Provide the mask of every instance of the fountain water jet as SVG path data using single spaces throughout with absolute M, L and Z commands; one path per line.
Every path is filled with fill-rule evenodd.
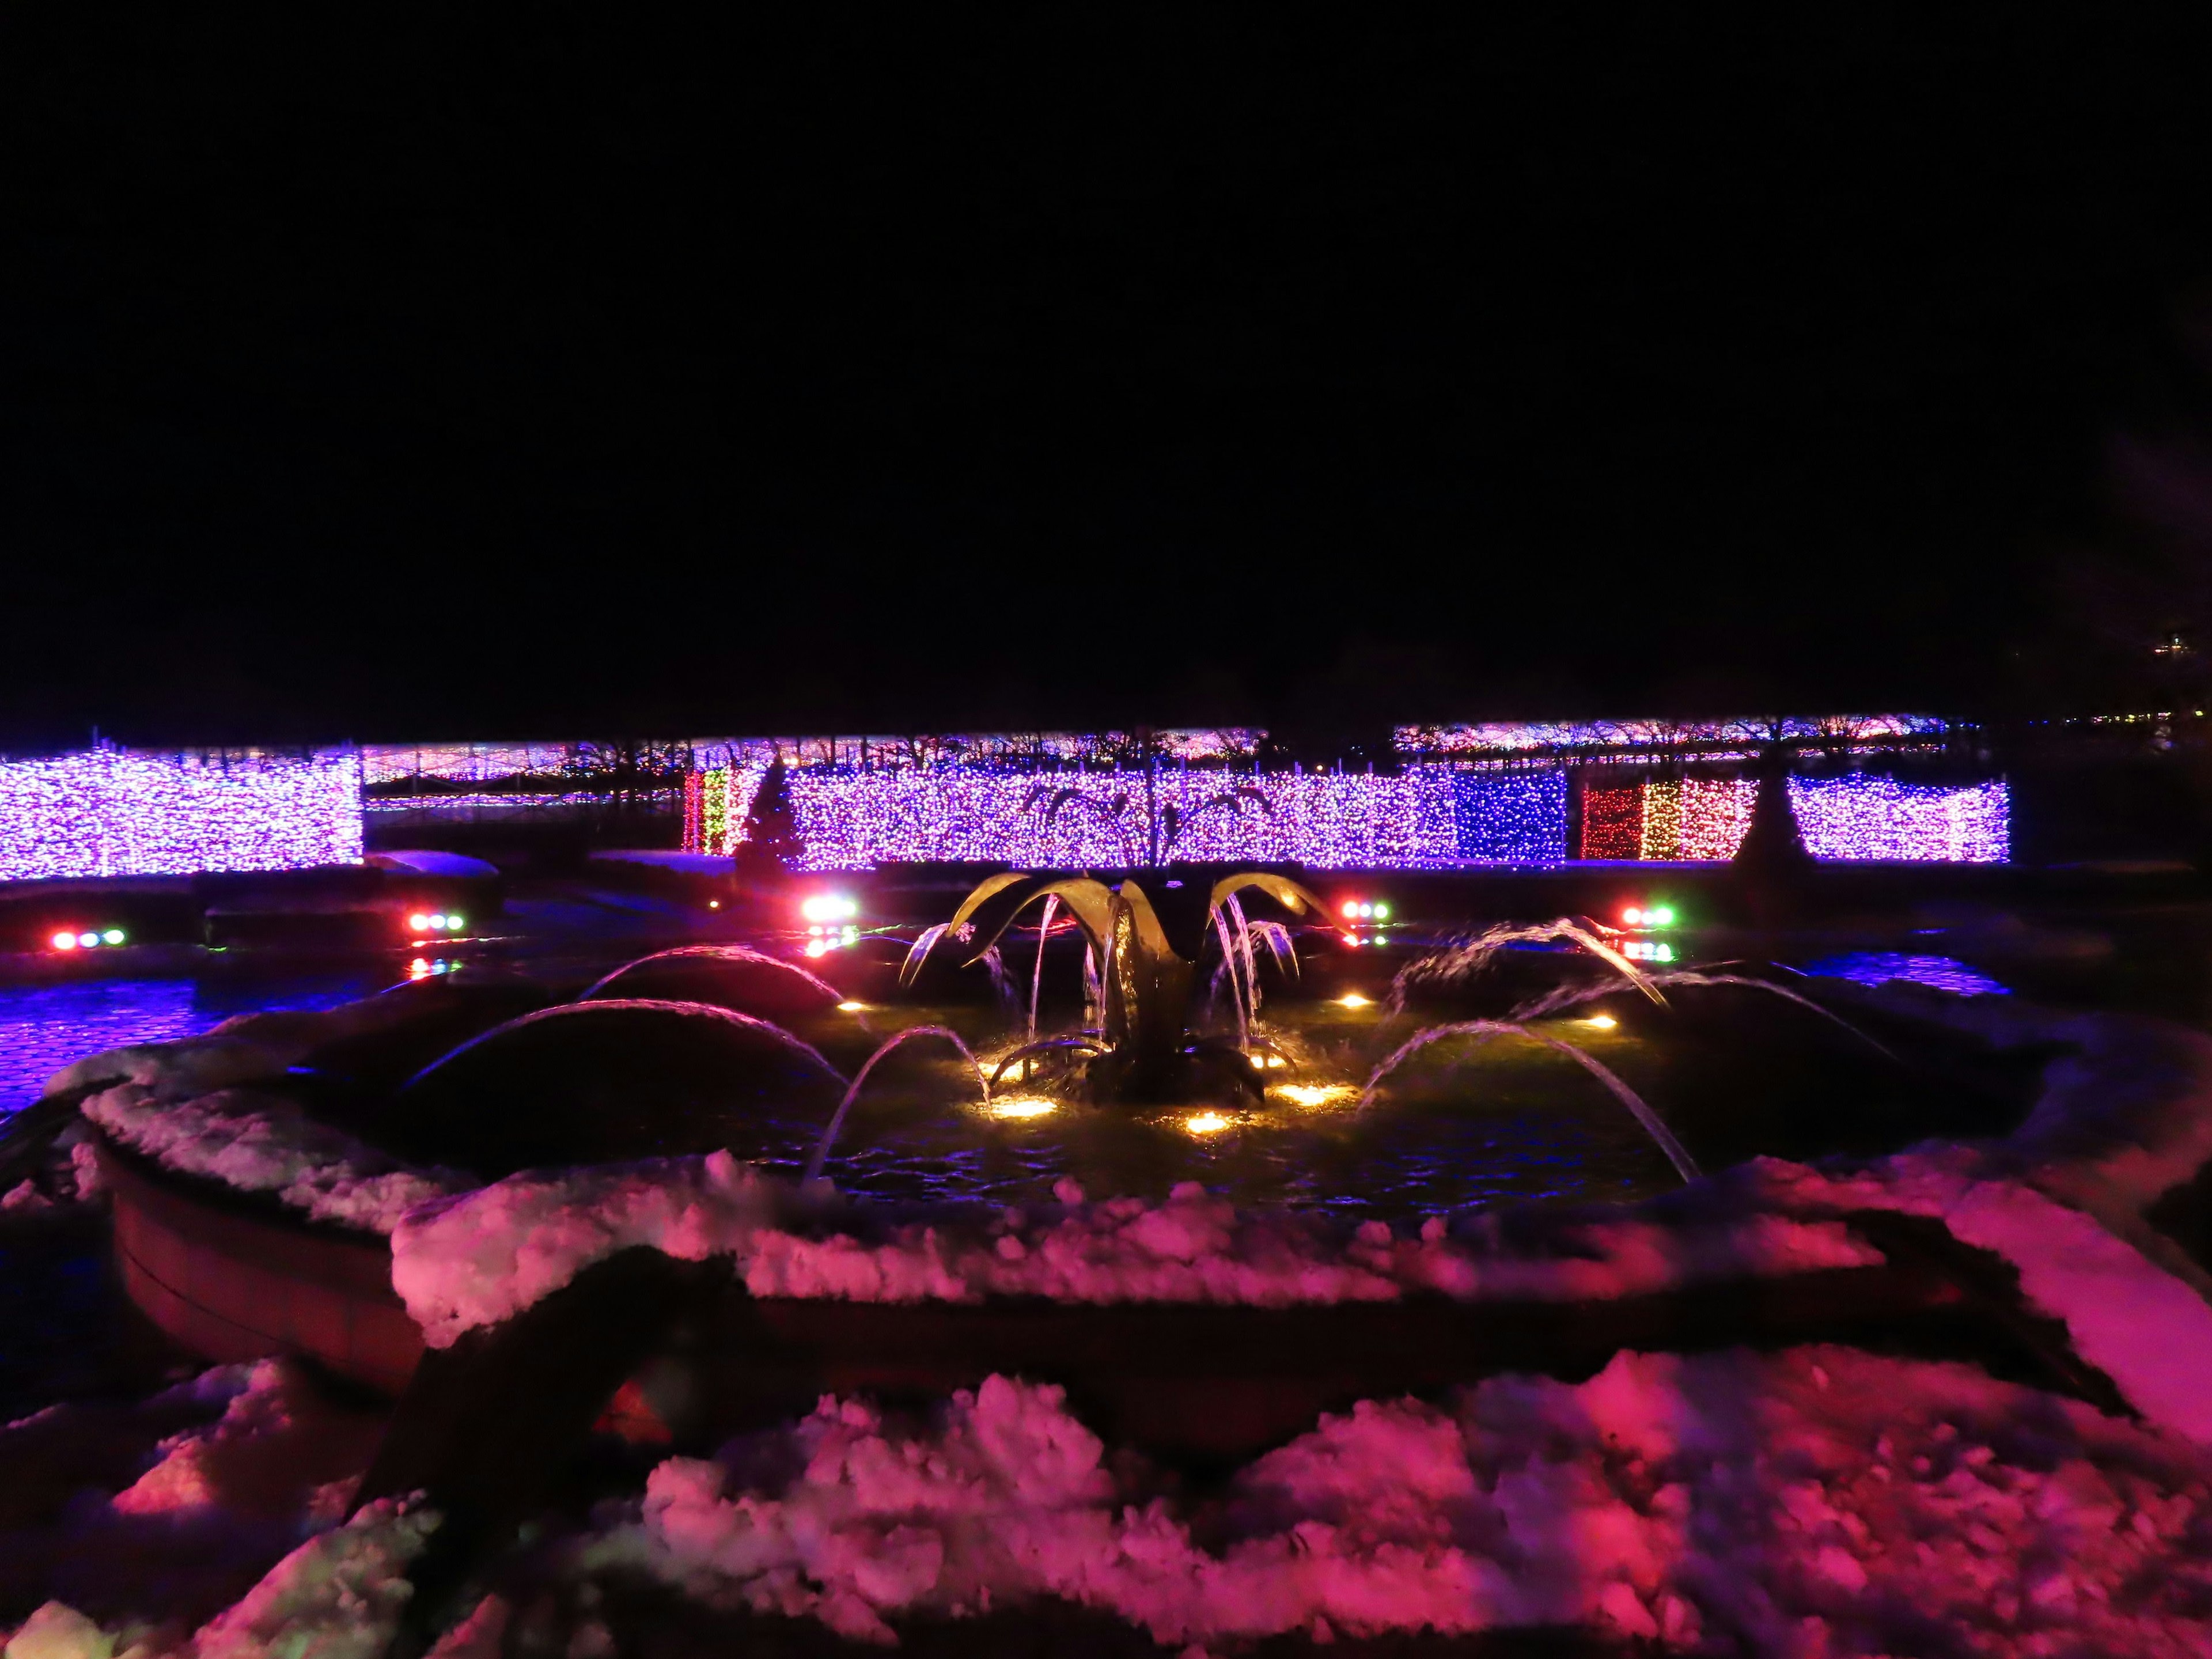
M 1403 1014 L 1408 993 L 1413 987 L 1434 981 L 1449 984 L 1474 975 L 1508 944 L 1566 939 L 1602 960 L 1656 1004 L 1665 1006 L 1665 997 L 1655 988 L 1652 979 L 1598 936 L 1589 927 L 1566 916 L 1540 924 L 1498 924 L 1472 938 L 1456 941 L 1441 951 L 1407 964 L 1395 975 L 1384 1012 L 1387 1019 Z
M 1477 1019 L 1427 1028 L 1413 1035 L 1373 1069 L 1354 1109 L 1363 1113 L 1373 1099 L 1382 1080 L 1419 1051 L 1437 1042 L 1454 1036 L 1516 1035 L 1569 1056 L 1599 1080 L 1631 1113 L 1645 1129 L 1686 1183 L 1701 1175 L 1695 1161 L 1653 1111 L 1617 1074 L 1577 1046 L 1511 1021 Z
M 735 943 L 679 946 L 653 952 L 634 960 L 600 977 L 574 1000 L 580 1003 L 594 1000 L 601 990 L 635 970 L 657 962 L 688 958 L 738 962 L 774 969 L 794 976 L 828 995 L 832 1001 L 842 1000 L 845 994 L 801 965 L 750 947 Z
M 951 1042 L 976 1073 L 988 1105 L 993 1082 L 963 1039 L 949 1028 L 937 1025 L 911 1027 L 897 1033 L 878 1046 L 858 1070 L 831 1117 L 805 1167 L 804 1181 L 809 1183 L 819 1178 L 848 1113 L 878 1063 L 908 1041 L 933 1036 Z
M 1822 1016 L 1893 1062 L 1899 1059 L 1893 1051 L 1833 1012 L 1807 997 L 1780 986 L 1749 975 L 1713 974 L 1687 969 L 1650 976 L 1653 986 L 1662 988 L 1678 987 L 1695 988 L 1729 986 L 1769 992 Z M 1510 1018 L 1518 1023 L 1535 1020 L 1615 993 L 1615 986 L 1563 987 L 1515 1011 Z

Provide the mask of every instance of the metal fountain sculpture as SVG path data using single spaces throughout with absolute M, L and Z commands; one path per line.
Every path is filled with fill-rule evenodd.
M 1075 1032 L 1039 1039 L 1032 1038 L 999 1061 L 993 1083 L 1014 1067 L 1056 1063 L 1082 1066 L 1087 1090 L 1095 1100 L 1136 1103 L 1186 1100 L 1229 1084 L 1240 1091 L 1260 1093 L 1252 1054 L 1272 1048 L 1251 1031 L 1251 1010 L 1257 1006 L 1257 952 L 1263 945 L 1285 966 L 1296 965 L 1285 928 L 1246 916 L 1242 896 L 1256 890 L 1295 915 L 1324 916 L 1322 901 L 1298 883 L 1269 872 L 1245 872 L 1220 878 L 1206 891 L 1202 913 L 1191 904 L 1171 904 L 1168 919 L 1133 878 L 1113 887 L 1091 878 L 1006 872 L 986 878 L 967 896 L 949 921 L 924 932 L 902 966 L 902 984 L 910 984 L 935 950 L 950 938 L 964 950 L 963 966 L 985 961 L 1022 912 L 1041 903 L 1040 944 L 1064 908 L 1085 937 L 1097 1021 Z M 1201 1007 L 1198 961 L 1208 934 L 1217 940 L 1238 1018 L 1237 1040 L 1200 1034 L 1194 1028 Z

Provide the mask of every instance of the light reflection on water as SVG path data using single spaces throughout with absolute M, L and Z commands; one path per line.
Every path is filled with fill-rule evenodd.
M 1895 979 L 1911 981 L 1960 995 L 2010 994 L 2009 988 L 1955 958 L 1943 956 L 1883 952 L 1854 952 L 1827 957 L 1804 963 L 1804 971 L 1811 975 L 1841 978 L 1868 985 L 1878 985 Z
M 52 1074 L 82 1057 L 123 1044 L 164 1041 L 198 1035 L 235 1014 L 277 1008 L 319 1008 L 331 1006 L 381 988 L 390 975 L 374 973 L 368 976 L 307 976 L 242 981 L 139 980 L 76 981 L 48 986 L 0 988 L 0 1121 L 36 1101 Z

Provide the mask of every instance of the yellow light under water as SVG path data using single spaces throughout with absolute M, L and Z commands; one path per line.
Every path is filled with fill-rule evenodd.
M 1309 1108 L 1316 1108 L 1353 1097 L 1357 1091 L 1348 1085 L 1280 1085 L 1275 1091 L 1296 1104 Z
M 850 1013 L 863 1012 L 866 1006 L 864 1002 L 854 1000 L 844 1000 L 836 1005 L 837 1011 Z
M 1183 1127 L 1191 1133 L 1202 1135 L 1214 1133 L 1231 1127 L 1233 1120 L 1218 1112 L 1206 1111 L 1185 1118 Z
M 1348 1008 L 1362 1008 L 1371 1006 L 1371 1000 L 1359 993 L 1349 993 L 1336 1000 L 1340 1006 Z
M 1018 1097 L 992 1102 L 988 1109 L 994 1116 L 1017 1119 L 1035 1117 L 1048 1114 L 1056 1109 L 1058 1103 L 1045 1097 Z
M 1601 1013 L 1587 1018 L 1579 1023 L 1593 1030 L 1607 1030 L 1616 1029 L 1618 1023 L 1617 1019 L 1610 1015 Z

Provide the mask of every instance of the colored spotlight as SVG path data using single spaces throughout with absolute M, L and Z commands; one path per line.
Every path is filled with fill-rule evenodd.
M 52 937 L 51 943 L 55 949 L 65 951 L 76 948 L 77 938 L 73 932 L 58 932 Z
M 1390 913 L 1389 904 L 1382 902 L 1376 902 L 1373 908 L 1373 915 L 1376 920 L 1387 920 Z
M 864 1002 L 854 1000 L 846 1000 L 839 1003 L 836 1006 L 838 1011 L 851 1013 L 863 1012 L 866 1006 Z
M 1346 1008 L 1357 1009 L 1371 1006 L 1371 1000 L 1363 994 L 1355 992 L 1347 994 L 1335 1000 L 1339 1005 Z
M 79 945 L 85 948 L 91 948 L 98 945 L 100 941 L 100 936 L 97 933 L 88 931 L 78 934 L 76 941 Z
M 458 914 L 449 914 L 447 919 L 447 925 L 450 930 L 459 932 L 464 927 L 465 918 Z
M 429 930 L 431 923 L 431 916 L 426 913 L 411 913 L 406 920 L 410 931 L 419 933 Z
M 1357 901 L 1346 901 L 1341 908 L 1341 913 L 1346 919 L 1355 919 L 1360 915 L 1360 906 Z
M 100 937 L 103 943 L 109 945 L 120 945 L 125 941 L 125 933 L 122 929 L 112 928 L 103 931 Z
M 1655 927 L 1665 927 L 1673 925 L 1675 920 L 1675 913 L 1672 907 L 1663 905 L 1647 910 L 1645 918 L 1647 925 Z
M 1644 918 L 1644 914 L 1640 908 L 1631 906 L 1623 910 L 1621 917 L 1624 925 L 1632 927 L 1640 926 Z

